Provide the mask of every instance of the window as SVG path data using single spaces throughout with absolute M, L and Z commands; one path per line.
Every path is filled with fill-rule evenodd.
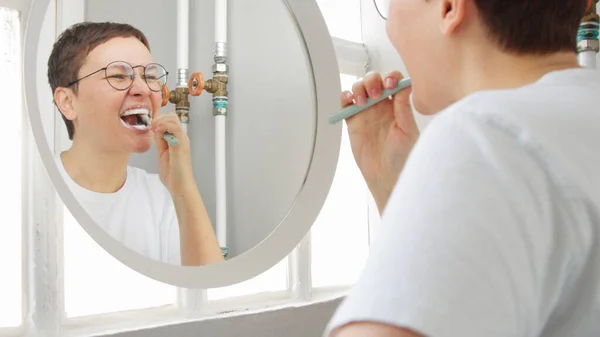
M 354 42 L 363 43 L 361 24 L 361 7 L 360 0 L 317 0 L 317 3 L 325 20 L 327 26 L 332 37 L 336 37 L 342 39 Z
M 341 146 L 337 170 L 329 194 L 321 211 L 311 231 L 311 256 L 316 257 L 312 261 L 312 287 L 321 287 L 350 285 L 355 282 L 368 256 L 369 239 L 369 200 L 370 194 L 362 176 L 354 160 L 349 141 L 346 125 L 344 121 Z M 351 90 L 352 85 L 359 79 L 354 76 L 341 74 L 342 90 Z
M 65 308 L 67 317 L 72 318 L 82 316 L 153 307 L 176 303 L 176 287 L 159 282 L 142 275 L 119 262 L 94 241 L 72 216 L 68 209 L 64 206 L 64 278 Z
M 22 244 L 22 141 L 23 114 L 21 80 L 20 71 L 21 41 L 20 16 L 18 11 L 6 8 L 0 7 L 0 109 L 3 113 L 3 124 L 9 127 L 3 128 L 3 138 L 10 141 L 9 145 L 3 147 L 3 160 L 6 164 L 2 165 L 2 173 L 0 177 L 0 185 L 3 191 L 2 212 L 3 223 L 0 238 L 0 268 L 1 272 L 0 303 L 0 328 L 21 326 L 22 320 L 22 270 L 21 266 Z
M 349 141 L 346 124 L 343 122 L 342 139 L 337 169 L 331 188 L 324 205 L 311 231 L 311 270 L 312 286 L 317 288 L 346 286 L 354 283 L 362 270 L 368 254 L 371 225 L 377 223 L 378 214 L 371 195 L 354 160 Z M 351 90 L 352 86 L 364 73 L 369 60 L 363 43 L 361 19 L 361 0 L 316 0 L 332 36 L 341 40 L 334 40 L 340 71 L 345 72 L 340 75 L 342 90 Z
M 207 290 L 207 300 L 211 301 L 214 300 L 251 295 L 262 293 L 283 291 L 287 290 L 287 284 L 286 280 L 287 270 L 288 258 L 286 257 L 270 269 L 263 273 L 249 280 L 236 284 L 227 287 L 215 288 Z

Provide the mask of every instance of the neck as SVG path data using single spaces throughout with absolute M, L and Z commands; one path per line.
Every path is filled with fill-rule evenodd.
M 99 151 L 77 141 L 73 141 L 72 147 L 68 150 L 61 153 L 61 158 L 66 171 L 69 175 L 76 183 L 84 188 L 95 192 L 104 193 L 113 193 L 119 190 L 124 184 L 127 177 L 127 166 L 129 158 L 129 154 L 123 152 L 119 153 L 103 151 Z
M 492 51 L 488 48 L 463 54 L 461 72 L 457 79 L 459 84 L 454 94 L 456 100 L 478 91 L 517 88 L 534 83 L 549 72 L 571 69 L 580 67 L 577 60 L 577 55 L 572 52 L 564 52 L 543 56 L 525 56 L 513 55 L 497 51 Z

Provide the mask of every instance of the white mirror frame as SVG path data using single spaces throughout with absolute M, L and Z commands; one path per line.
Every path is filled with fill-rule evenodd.
M 52 182 L 63 202 L 85 231 L 101 246 L 119 261 L 135 271 L 158 281 L 185 288 L 202 289 L 222 287 L 246 281 L 263 273 L 289 255 L 307 234 L 315 221 L 327 197 L 336 169 L 341 142 L 342 125 L 327 125 L 327 116 L 339 109 L 340 81 L 339 70 L 333 43 L 316 1 L 298 0 L 280 0 L 287 6 L 291 19 L 295 20 L 299 37 L 304 43 L 308 68 L 312 71 L 313 95 L 317 117 L 313 154 L 305 181 L 289 212 L 276 229 L 260 243 L 243 254 L 217 264 L 197 267 L 185 267 L 166 264 L 141 255 L 121 244 L 96 224 L 74 197 L 61 176 L 55 162 L 53 153 L 45 135 L 39 108 L 36 78 L 37 70 L 37 56 L 41 27 L 50 0 L 32 0 L 26 26 L 24 44 L 24 87 L 26 106 L 35 140 L 42 160 Z

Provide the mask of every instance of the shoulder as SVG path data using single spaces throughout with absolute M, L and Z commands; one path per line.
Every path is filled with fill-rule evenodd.
M 529 155 L 527 148 L 522 141 L 525 129 L 515 114 L 510 111 L 498 109 L 493 101 L 499 99 L 493 95 L 489 96 L 484 94 L 467 98 L 454 104 L 436 115 L 422 132 L 409 158 L 409 162 L 420 161 L 432 161 L 448 160 L 442 164 L 475 163 L 474 158 L 480 162 L 492 160 L 508 150 L 521 155 L 513 156 L 512 159 L 526 160 Z
M 516 161 L 528 160 L 535 160 L 542 164 L 539 160 L 540 154 L 548 144 L 548 139 L 559 129 L 557 124 L 540 122 L 548 119 L 550 102 L 543 103 L 535 101 L 543 99 L 543 95 L 534 93 L 539 89 L 533 88 L 522 88 L 519 89 L 484 91 L 473 94 L 455 103 L 435 116 L 423 133 L 419 141 L 428 146 L 438 146 L 453 153 L 459 152 L 465 155 L 478 155 L 490 160 L 494 157 L 505 154 L 509 149 L 513 155 L 508 158 Z
M 510 132 L 506 133 L 508 129 L 517 129 L 523 125 L 523 121 L 524 115 L 520 113 L 523 109 L 520 100 L 523 93 L 515 90 L 507 90 L 505 91 L 484 91 L 473 94 L 453 104 L 441 112 L 433 119 L 432 124 L 438 128 L 458 127 L 457 131 L 470 131 L 464 136 L 473 136 L 472 132 L 494 129 L 505 132 L 507 137 L 514 136 L 514 132 Z M 531 109 L 524 109 L 531 111 Z
M 529 168 L 536 168 L 539 172 L 549 176 L 553 184 L 560 185 L 560 189 L 576 189 L 577 182 L 571 181 L 577 172 L 572 163 L 582 160 L 571 152 L 571 148 L 584 138 L 593 141 L 595 132 L 590 132 L 589 125 L 597 123 L 598 118 L 589 113 L 580 103 L 591 101 L 588 93 L 581 94 L 588 99 L 565 99 L 564 95 L 579 94 L 579 88 L 572 89 L 541 83 L 514 89 L 482 91 L 471 95 L 452 105 L 437 115 L 424 131 L 416 147 L 425 148 L 428 152 L 433 148 L 441 148 L 449 155 L 459 156 L 454 161 L 474 156 L 487 161 L 488 165 L 500 166 L 516 171 L 532 174 L 531 170 L 524 170 L 523 163 Z

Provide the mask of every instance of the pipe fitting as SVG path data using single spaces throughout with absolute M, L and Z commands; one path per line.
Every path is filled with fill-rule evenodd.
M 225 64 L 227 61 L 226 54 L 227 56 L 227 47 L 225 42 L 217 42 L 215 45 L 215 50 L 214 57 L 215 63 L 220 64 Z
M 228 95 L 227 89 L 228 77 L 223 75 L 217 75 L 210 79 L 205 82 L 204 89 L 208 92 L 213 94 L 213 97 L 224 96 Z
M 577 42 L 577 49 L 579 53 L 589 51 L 593 51 L 597 53 L 600 51 L 600 41 L 596 40 L 582 40 Z
M 219 116 L 217 115 L 227 116 L 228 96 L 227 85 L 228 81 L 228 77 L 226 72 L 215 71 L 213 78 L 207 81 L 205 85 L 205 90 L 213 94 L 213 116 Z M 226 69 L 226 64 L 214 64 L 213 69 Z M 223 66 L 225 67 L 218 67 Z
M 219 116 L 217 115 L 227 116 L 228 98 L 223 96 L 221 97 L 214 97 L 213 100 L 213 116 Z
M 592 51 L 598 53 L 600 50 L 599 32 L 600 24 L 600 18 L 597 13 L 597 5 L 598 0 L 590 0 L 590 3 L 583 18 L 582 17 L 577 36 L 577 53 Z
M 186 69 L 178 69 L 177 74 L 177 82 L 176 87 L 178 88 L 183 87 L 187 87 L 188 83 L 188 70 Z
M 223 257 L 227 258 L 228 256 L 228 247 L 221 247 L 221 250 Z
M 225 74 L 228 72 L 228 68 L 227 64 L 223 63 L 217 63 L 212 66 L 213 75 L 214 74 L 222 73 Z
M 186 87 L 179 87 L 174 90 L 170 92 L 169 98 L 169 102 L 170 102 L 176 105 L 176 113 L 182 123 L 189 123 L 189 118 L 190 102 L 188 98 L 189 96 L 189 91 L 186 83 Z
M 587 4 L 585 13 L 582 21 L 587 21 L 591 18 L 589 16 L 595 15 L 597 18 L 597 4 L 599 0 L 588 0 L 588 4 Z

